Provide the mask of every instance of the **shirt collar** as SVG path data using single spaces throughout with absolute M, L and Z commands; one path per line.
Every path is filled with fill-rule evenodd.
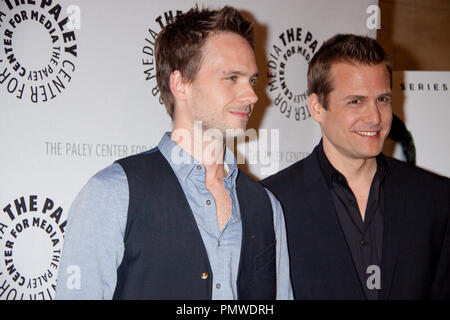
M 205 175 L 205 170 L 204 165 L 199 162 L 177 144 L 170 138 L 171 132 L 165 132 L 158 145 L 160 151 L 169 163 L 177 176 L 184 182 L 185 182 L 192 173 L 194 169 L 199 170 Z M 234 186 L 238 172 L 237 162 L 233 153 L 226 147 L 224 158 L 224 165 L 227 175 L 224 181 L 230 182 Z

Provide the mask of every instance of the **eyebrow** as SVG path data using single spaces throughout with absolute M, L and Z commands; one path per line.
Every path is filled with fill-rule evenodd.
M 367 97 L 368 96 L 356 95 L 348 95 L 350 96 L 346 96 L 344 99 L 344 100 L 355 99 L 366 99 Z
M 222 71 L 223 75 L 234 75 L 247 76 L 248 74 L 244 72 L 240 71 Z M 251 78 L 258 77 L 259 75 L 260 74 L 256 73 L 252 75 Z
M 349 95 L 344 98 L 344 100 L 351 99 L 366 99 L 367 97 L 368 96 L 358 95 Z M 392 97 L 392 92 L 390 91 L 378 95 L 377 97 L 387 96 L 388 97 Z

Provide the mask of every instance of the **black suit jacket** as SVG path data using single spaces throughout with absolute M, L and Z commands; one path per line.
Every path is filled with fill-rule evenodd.
M 411 166 L 386 156 L 389 172 L 384 181 L 384 227 L 382 253 L 380 299 L 450 299 L 450 180 Z M 276 195 L 283 207 L 286 221 L 292 283 L 295 299 L 365 299 L 362 286 L 353 263 L 351 254 L 338 220 L 327 184 L 320 168 L 315 149 L 311 155 L 261 182 Z

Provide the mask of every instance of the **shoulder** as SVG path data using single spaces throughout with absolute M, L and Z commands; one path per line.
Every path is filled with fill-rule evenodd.
M 128 177 L 137 175 L 139 172 L 146 171 L 159 171 L 162 165 L 167 162 L 157 146 L 152 149 L 144 152 L 119 159 L 115 162 L 121 166 Z
M 312 156 L 313 155 L 309 155 L 309 156 L 291 165 L 275 174 L 264 179 L 260 181 L 262 185 L 266 187 L 277 194 L 276 190 L 283 188 L 287 188 L 295 182 L 302 181 L 305 173 L 305 168 L 307 165 L 307 163 L 313 161 Z
M 423 169 L 389 157 L 385 157 L 389 170 L 386 182 L 390 192 L 400 193 L 405 195 L 405 199 L 412 210 L 427 212 L 431 215 L 444 213 L 450 216 L 450 179 L 436 174 Z
M 436 187 L 443 187 L 448 188 L 450 180 L 449 178 L 433 173 L 424 169 L 390 157 L 384 156 L 388 166 L 391 175 L 397 179 L 402 181 L 412 187 L 417 186 L 423 188 L 435 186 Z
M 126 176 L 124 171 L 122 167 L 119 163 L 114 163 L 96 173 L 90 180 L 91 181 L 95 183 L 101 184 L 120 183 L 126 181 Z
M 79 192 L 73 201 L 69 213 L 69 220 L 80 218 L 85 219 L 87 218 L 101 221 L 104 219 L 112 219 L 119 216 L 122 221 L 126 215 L 128 204 L 129 191 L 127 178 L 121 166 L 116 163 L 114 163 L 98 172 L 89 179 Z
M 116 232 L 123 235 L 127 217 L 129 197 L 129 191 L 127 179 L 120 165 L 114 163 L 95 174 L 85 185 L 77 195 L 73 201 L 68 214 L 68 229 L 69 233 L 77 233 L 96 230 L 101 230 L 101 234 L 108 234 Z
M 278 211 L 278 206 L 277 208 L 278 201 L 273 194 L 262 185 L 247 174 L 239 169 L 238 174 L 236 181 L 236 190 L 238 194 L 246 198 L 251 200 L 252 206 L 259 206 L 264 204 L 264 206 L 261 206 L 260 209 L 265 206 L 271 208 L 274 213 Z M 241 206 L 245 206 L 247 204 L 240 203 Z
M 238 172 L 236 180 L 236 187 L 241 190 L 245 189 L 247 192 L 254 193 L 262 195 L 266 198 L 270 198 L 270 196 L 262 185 L 249 175 L 247 173 L 240 169 L 238 169 Z
M 91 177 L 81 190 L 75 199 L 73 206 L 82 204 L 83 206 L 88 203 L 96 207 L 107 206 L 107 207 L 116 206 L 115 204 L 119 202 L 124 204 L 128 202 L 128 183 L 127 178 L 123 169 L 119 164 L 114 163 L 101 170 Z
M 87 199 L 98 197 L 100 198 L 104 198 L 108 197 L 114 199 L 115 197 L 122 198 L 125 196 L 128 197 L 128 184 L 127 177 L 122 167 L 118 163 L 114 163 L 101 170 L 91 177 L 79 193 L 78 198 Z
M 131 163 L 138 163 L 144 161 L 145 159 L 154 158 L 161 154 L 161 153 L 158 147 L 155 147 L 151 149 L 137 154 L 130 155 L 126 157 L 116 160 L 115 163 L 118 163 L 122 165 L 124 164 Z

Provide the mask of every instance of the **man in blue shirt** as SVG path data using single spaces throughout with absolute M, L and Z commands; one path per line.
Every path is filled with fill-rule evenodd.
M 243 133 L 257 99 L 253 86 L 257 77 L 257 68 L 253 48 L 253 27 L 233 8 L 225 6 L 222 10 L 192 9 L 164 28 L 158 36 L 155 46 L 158 85 L 166 108 L 173 121 L 173 130 L 164 134 L 157 148 L 145 153 L 122 159 L 96 174 L 79 193 L 70 210 L 56 293 L 58 299 L 292 299 L 285 228 L 281 206 L 273 195 L 237 168 L 236 160 L 230 149 L 225 148 L 226 139 Z

